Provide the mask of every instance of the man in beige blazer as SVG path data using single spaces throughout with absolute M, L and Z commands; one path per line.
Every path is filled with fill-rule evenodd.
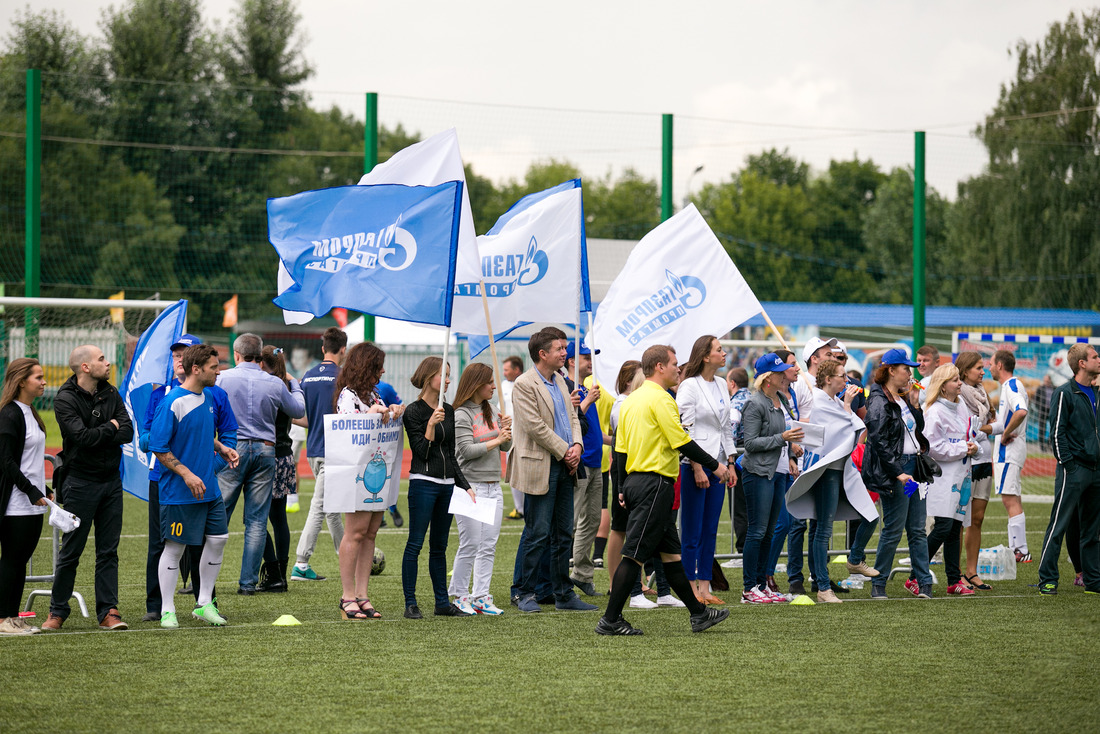
M 584 602 L 574 593 L 568 573 L 568 561 L 572 546 L 575 476 L 582 450 L 582 436 L 579 422 L 564 380 L 558 372 L 565 363 L 567 339 L 561 330 L 548 326 L 529 339 L 529 353 L 535 366 L 516 379 L 512 392 L 513 418 L 513 447 L 507 466 L 509 484 L 525 494 L 524 529 L 517 554 L 512 595 L 522 612 L 540 612 L 539 599 L 547 600 L 552 589 L 555 607 L 560 610 L 583 611 L 596 610 L 595 606 Z

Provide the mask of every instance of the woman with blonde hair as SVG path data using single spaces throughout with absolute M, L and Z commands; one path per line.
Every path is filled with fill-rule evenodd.
M 970 506 L 971 481 L 969 459 L 978 453 L 978 444 L 972 440 L 971 417 L 966 405 L 958 399 L 962 382 L 956 365 L 949 363 L 938 366 L 930 376 L 924 400 L 925 423 L 924 434 L 929 443 L 928 454 L 940 464 L 942 474 L 929 485 L 926 503 L 927 515 L 936 519 L 928 539 L 928 558 L 933 556 L 943 545 L 948 595 L 974 595 L 973 589 L 962 583 L 959 564 L 961 556 L 961 530 Z M 914 594 L 920 593 L 915 576 L 905 583 Z
M 978 576 L 977 562 L 981 544 L 982 527 L 986 510 L 992 491 L 993 479 L 992 444 L 991 437 L 982 432 L 973 439 L 980 449 L 971 459 L 971 497 L 970 522 L 965 531 L 966 571 L 964 579 L 971 588 L 987 591 L 993 588 Z M 966 351 L 960 354 L 954 363 L 962 379 L 960 397 L 977 425 L 984 426 L 991 424 L 996 417 L 983 383 L 985 373 L 984 360 L 980 352 Z
M 500 483 L 501 473 L 501 453 L 511 450 L 511 418 L 501 414 L 491 403 L 495 390 L 493 371 L 488 365 L 476 362 L 467 366 L 460 378 L 455 397 L 455 451 L 460 469 L 479 499 L 495 499 L 497 503 L 494 521 L 491 525 L 465 516 L 457 516 L 459 545 L 454 559 L 449 593 L 455 597 L 455 605 L 464 612 L 499 616 L 503 611 L 495 605 L 490 590 L 496 548 L 503 516 L 503 494 Z M 472 592 L 470 584 L 471 570 L 473 575 Z
M 25 585 L 27 563 L 33 554 L 42 531 L 42 517 L 47 511 L 47 497 L 53 498 L 45 483 L 45 427 L 32 402 L 43 395 L 46 382 L 41 364 L 35 359 L 18 358 L 8 364 L 0 393 L 0 635 L 15 636 L 35 634 L 40 628 L 27 625 L 19 616 L 19 608 Z
M 417 399 L 405 409 L 404 423 L 412 455 L 408 488 L 409 534 L 402 560 L 402 583 L 406 606 L 404 617 L 411 619 L 422 619 L 423 615 L 418 607 L 415 593 L 418 571 L 418 557 L 430 527 L 428 568 L 432 583 L 436 616 L 469 617 L 474 613 L 462 610 L 450 601 L 447 584 L 446 551 L 452 518 L 449 507 L 454 486 L 465 489 L 475 503 L 477 496 L 460 469 L 455 455 L 456 437 L 454 408 L 440 399 L 450 384 L 448 364 L 445 376 L 441 357 L 428 357 L 423 360 L 414 372 L 410 382 L 421 391 Z

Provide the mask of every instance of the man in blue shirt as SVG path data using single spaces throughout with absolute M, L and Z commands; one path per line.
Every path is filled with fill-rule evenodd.
M 162 467 L 159 489 L 161 528 L 164 545 L 158 571 L 161 593 L 161 627 L 179 628 L 173 600 L 180 562 L 187 545 L 204 544 L 199 567 L 199 594 L 193 616 L 218 627 L 226 623 L 213 602 L 213 589 L 228 538 L 228 527 L 216 472 L 216 460 L 220 455 L 228 467 L 236 467 L 238 453 L 215 442 L 215 399 L 203 389 L 212 386 L 217 378 L 219 361 L 216 350 L 208 345 L 194 345 L 182 353 L 183 383 L 170 391 L 157 411 L 149 435 L 149 449 L 154 452 Z
M 570 341 L 567 348 L 566 365 L 567 374 L 572 374 L 575 366 L 580 386 L 573 385 L 567 376 L 567 386 L 575 389 L 573 394 L 579 402 L 578 415 L 581 421 L 583 447 L 580 464 L 584 472 L 578 471 L 578 478 L 574 493 L 574 521 L 575 525 L 572 552 L 574 564 L 570 581 L 587 596 L 602 596 L 593 584 L 595 567 L 592 560 L 592 548 L 599 527 L 604 489 L 601 468 L 605 439 L 600 424 L 596 404 L 601 394 L 597 385 L 589 389 L 583 386 L 584 380 L 592 374 L 592 358 L 590 348 L 582 346 L 577 357 L 575 341 Z
M 306 443 L 307 460 L 315 477 L 314 491 L 305 524 L 296 551 L 296 563 L 289 578 L 295 581 L 317 581 L 326 579 L 311 568 L 310 559 L 314 551 L 323 520 L 327 523 L 337 554 L 344 532 L 341 513 L 323 513 L 325 470 L 324 415 L 335 412 L 333 399 L 336 381 L 347 351 L 347 334 L 337 327 L 329 327 L 322 336 L 322 362 L 306 372 L 301 382 L 306 408 L 306 418 L 296 423 L 308 428 Z
M 233 347 L 237 366 L 218 375 L 217 384 L 225 390 L 238 424 L 237 449 L 240 459 L 236 467 L 228 467 L 219 473 L 220 488 L 225 500 L 227 518 L 231 518 L 236 504 L 243 491 L 245 538 L 238 595 L 255 595 L 262 560 L 275 470 L 275 415 L 281 410 L 293 419 L 305 416 L 305 398 L 296 379 L 290 377 L 290 388 L 279 378 L 262 370 L 259 364 L 264 344 L 258 335 L 247 333 L 236 338 Z

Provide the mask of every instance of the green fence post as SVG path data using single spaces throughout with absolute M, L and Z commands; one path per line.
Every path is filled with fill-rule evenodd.
M 378 162 L 378 93 L 368 92 L 366 96 L 366 113 L 364 155 L 364 174 L 370 173 Z M 364 317 L 364 340 L 370 342 L 375 340 L 375 321 L 374 316 L 367 314 Z
M 662 114 L 662 177 L 661 200 L 661 220 L 664 221 L 670 218 L 673 214 L 673 114 Z
M 40 246 L 41 224 L 40 218 L 41 172 L 41 81 L 40 70 L 28 69 L 26 75 L 26 146 L 25 211 L 25 297 L 36 298 L 40 296 Z M 25 356 L 33 358 L 39 358 L 39 308 L 31 307 L 25 309 Z
M 916 131 L 915 136 L 914 198 L 913 219 L 913 332 L 914 350 L 924 345 L 926 337 L 925 320 L 926 298 L 925 286 L 926 234 L 925 211 L 926 202 L 925 167 L 925 131 Z

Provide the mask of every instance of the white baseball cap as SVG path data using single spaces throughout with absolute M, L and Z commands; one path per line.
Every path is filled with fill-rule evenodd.
M 819 337 L 812 337 L 805 345 L 802 352 L 802 363 L 808 362 L 813 354 L 824 346 L 834 347 L 838 343 L 835 338 L 824 340 Z

